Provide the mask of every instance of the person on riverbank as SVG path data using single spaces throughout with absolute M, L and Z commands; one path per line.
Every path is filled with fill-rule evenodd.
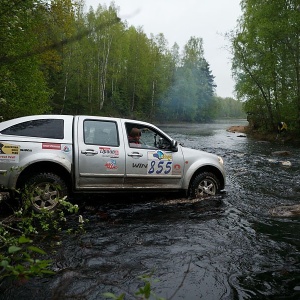
M 284 122 L 278 122 L 277 130 L 278 134 L 282 134 L 280 133 L 287 131 L 287 124 Z

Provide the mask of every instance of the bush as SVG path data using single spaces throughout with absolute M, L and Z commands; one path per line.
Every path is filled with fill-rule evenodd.
M 8 277 L 23 281 L 27 280 L 31 277 L 53 274 L 54 272 L 50 270 L 51 260 L 40 259 L 47 254 L 45 251 L 33 244 L 37 238 L 46 233 L 50 235 L 64 230 L 68 233 L 74 233 L 84 231 L 84 220 L 80 215 L 78 225 L 74 228 L 69 227 L 67 221 L 67 215 L 71 216 L 78 213 L 78 205 L 73 205 L 64 198 L 59 200 L 60 204 L 58 208 L 54 211 L 45 210 L 39 213 L 36 212 L 31 209 L 29 200 L 20 208 L 11 215 L 3 219 L 0 223 L 0 239 L 2 243 L 0 247 L 0 281 Z

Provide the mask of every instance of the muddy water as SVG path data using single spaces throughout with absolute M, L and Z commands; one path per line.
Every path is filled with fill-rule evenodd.
M 62 244 L 52 256 L 54 260 L 53 269 L 58 272 L 52 277 L 33 280 L 20 286 L 13 286 L 8 283 L 0 285 L 0 299 L 104 299 L 103 292 L 126 293 L 126 299 L 135 299 L 133 295 L 141 285 L 140 275 L 149 274 L 158 281 L 151 284 L 156 295 L 168 299 L 300 299 L 300 217 L 287 218 L 270 216 L 269 210 L 277 206 L 300 204 L 300 150 L 299 146 L 255 141 L 242 134 L 225 132 L 230 125 L 244 125 L 245 121 L 233 121 L 207 125 L 162 126 L 164 130 L 186 146 L 215 153 L 223 157 L 227 172 L 226 195 L 203 202 L 188 200 L 175 195 L 141 198 L 124 199 L 120 196 L 98 205 L 89 204 L 82 215 L 90 220 L 86 225 L 86 233 L 76 236 L 63 235 Z M 291 151 L 288 157 L 273 156 L 272 151 Z

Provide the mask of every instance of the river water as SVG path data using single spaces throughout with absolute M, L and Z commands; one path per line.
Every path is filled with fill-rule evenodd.
M 270 215 L 270 209 L 283 205 L 291 205 L 300 204 L 300 147 L 293 145 L 285 144 L 279 141 L 272 143 L 257 141 L 247 137 L 243 134 L 226 132 L 231 125 L 244 125 L 248 122 L 241 120 L 213 124 L 175 125 L 161 126 L 165 131 L 188 147 L 205 150 L 223 157 L 227 174 L 226 194 L 210 200 L 198 201 L 185 199 L 176 195 L 123 199 L 122 196 L 94 205 L 90 204 L 82 213 L 84 218 L 90 220 L 86 225 L 86 232 L 79 235 L 65 235 L 61 238 L 62 244 L 56 248 L 56 252 L 52 252 L 53 268 L 57 273 L 51 277 L 33 279 L 22 285 L 11 285 L 7 283 L 0 285 L 0 299 L 86 299 L 90 300 L 105 299 L 102 293 L 111 292 L 117 294 L 126 293 L 125 299 L 136 299 L 133 295 L 142 284 L 139 276 L 149 274 L 153 280 L 151 287 L 155 294 L 166 299 L 213 299 L 300 299 L 300 216 L 288 217 L 275 217 Z M 290 156 L 282 157 L 271 155 L 276 151 L 290 151 Z

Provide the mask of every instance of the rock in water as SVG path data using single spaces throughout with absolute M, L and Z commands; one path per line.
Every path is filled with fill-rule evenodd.
M 289 151 L 276 151 L 272 152 L 272 155 L 275 156 L 287 156 L 291 155 L 291 152 Z
M 280 161 L 280 163 L 284 166 L 290 167 L 292 165 L 290 161 Z
M 279 206 L 272 209 L 270 211 L 271 216 L 278 217 L 291 217 L 300 216 L 300 204 L 296 204 L 298 205 L 283 206 Z

